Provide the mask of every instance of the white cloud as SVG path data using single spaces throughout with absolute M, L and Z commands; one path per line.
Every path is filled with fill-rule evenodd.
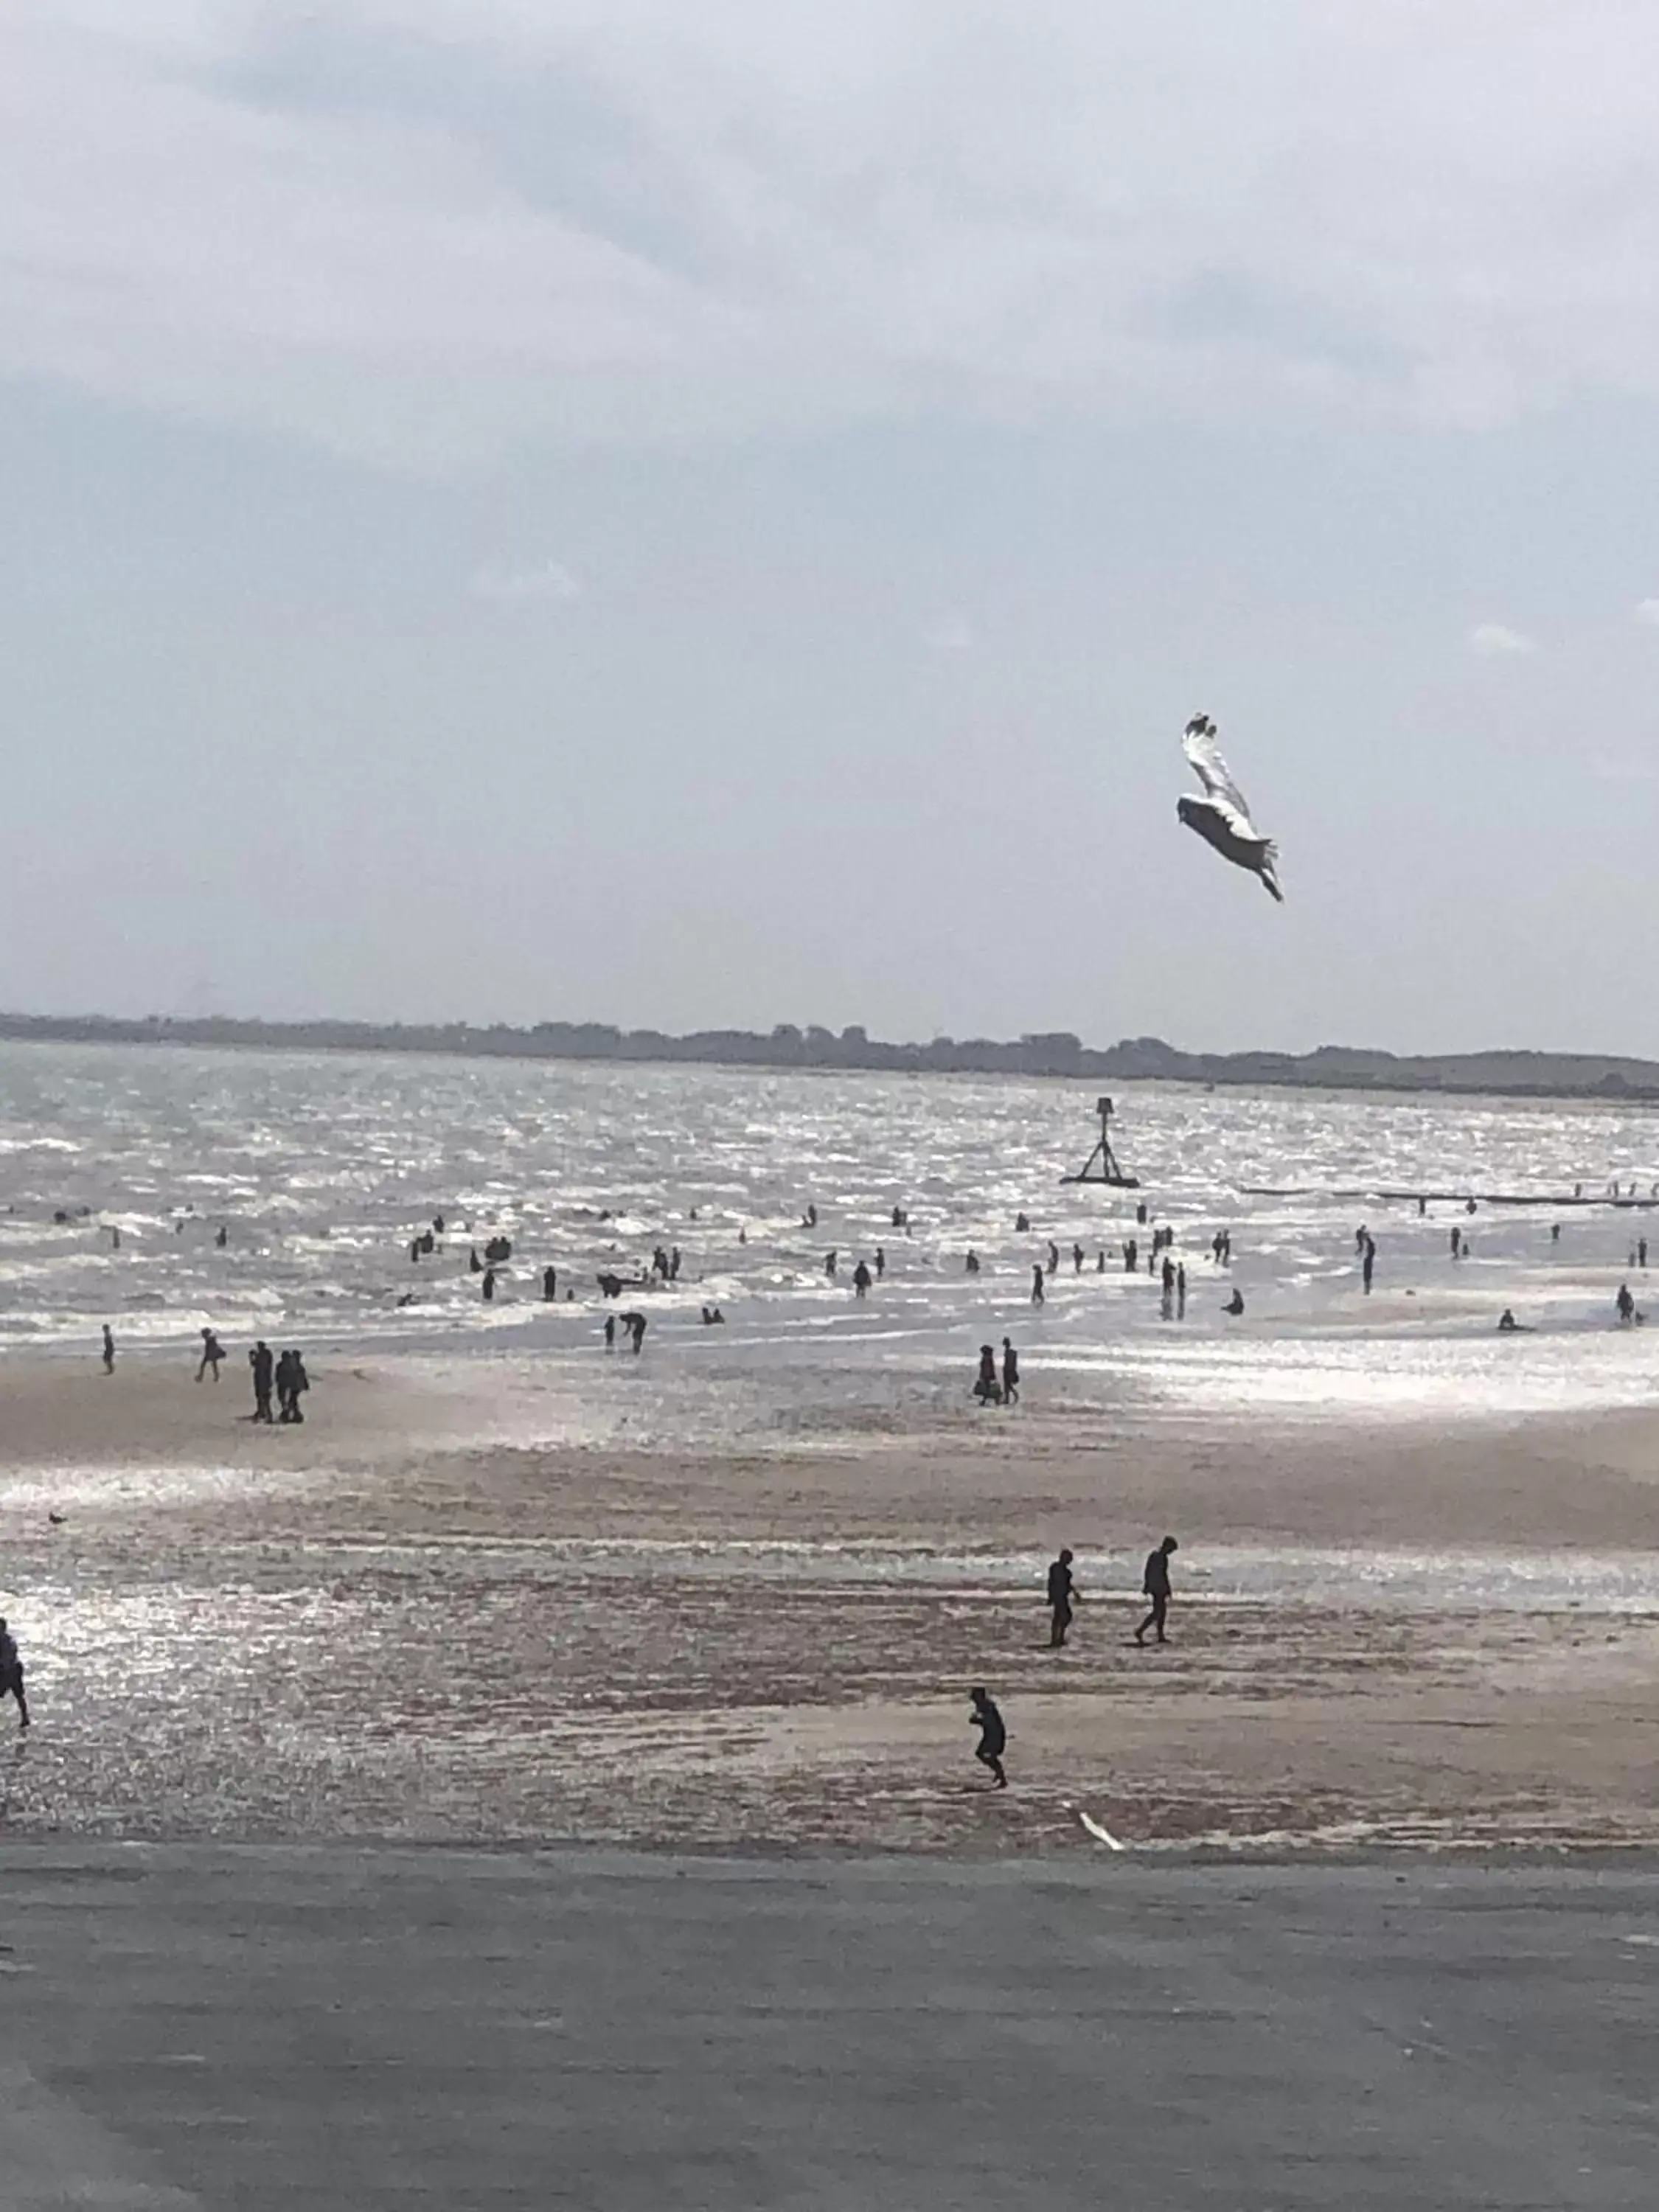
M 945 611 L 931 621 L 922 631 L 923 642 L 932 650 L 943 653 L 963 653 L 972 650 L 976 641 L 975 629 L 963 614 L 957 611 Z
M 1649 597 L 1638 602 L 1634 610 L 1634 619 L 1639 624 L 1650 627 L 1659 627 L 1659 598 Z
M 516 571 L 482 568 L 474 574 L 471 586 L 472 596 L 489 602 L 509 605 L 570 601 L 580 595 L 580 581 L 567 566 L 550 559 L 537 566 Z
M 1469 634 L 1469 645 L 1477 654 L 1490 658 L 1528 655 L 1537 652 L 1535 641 L 1523 634 L 1501 623 L 1487 623 L 1476 626 Z
M 1404 0 L 1372 10 L 1202 0 L 1175 11 L 1153 0 L 1051 0 L 1038 40 L 1024 16 L 982 0 L 854 0 L 815 11 L 754 0 L 339 0 L 307 15 L 245 0 L 15 0 L 0 15 L 0 369 L 191 416 L 253 422 L 406 466 L 452 469 L 526 441 L 709 436 L 937 412 L 1012 417 L 1296 405 L 1490 424 L 1587 392 L 1659 399 L 1659 16 L 1629 0 L 1565 9 L 1553 0 Z

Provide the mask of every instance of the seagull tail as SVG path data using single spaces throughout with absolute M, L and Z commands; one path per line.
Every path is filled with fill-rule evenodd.
M 1267 847 L 1260 872 L 1261 881 L 1274 900 L 1280 903 L 1285 902 L 1283 892 L 1279 884 L 1275 872 L 1278 859 L 1277 847 L 1270 842 Z

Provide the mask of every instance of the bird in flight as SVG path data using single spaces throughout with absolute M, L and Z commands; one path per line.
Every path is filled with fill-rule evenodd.
M 1236 784 L 1218 749 L 1215 723 L 1202 714 L 1188 721 L 1183 737 L 1183 751 L 1204 787 L 1204 796 L 1183 795 L 1177 802 L 1178 818 L 1236 866 L 1258 875 L 1273 897 L 1282 903 L 1284 896 L 1276 878 L 1277 847 L 1254 825 L 1247 803 Z

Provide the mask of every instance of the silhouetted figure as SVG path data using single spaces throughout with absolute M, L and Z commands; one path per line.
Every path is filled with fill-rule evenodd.
M 856 1296 L 860 1299 L 863 1299 L 866 1295 L 873 1279 L 869 1267 L 861 1258 L 857 1264 L 854 1272 L 853 1280 Z
M 102 1328 L 102 1364 L 106 1375 L 112 1374 L 115 1364 L 116 1350 L 115 1341 L 110 1326 L 105 1323 Z
M 212 1328 L 204 1328 L 201 1331 L 203 1351 L 196 1377 L 198 1383 L 210 1369 L 216 1385 L 220 1377 L 220 1366 L 226 1355 L 222 1344 Z
M 1638 1267 L 1646 1270 L 1648 1264 L 1648 1243 L 1644 1236 L 1638 1239 L 1637 1249 Z
M 1124 1272 L 1131 1275 L 1138 1272 L 1139 1258 L 1138 1240 L 1132 1237 L 1123 1244 Z
M 281 1425 L 303 1424 L 304 1417 L 299 1404 L 300 1397 L 309 1387 L 299 1352 L 289 1349 L 283 1352 L 276 1362 L 275 1381 L 279 1409 L 278 1420 Z
M 551 1302 L 556 1298 L 557 1278 L 556 1267 L 550 1265 L 543 1271 L 543 1293 L 544 1301 Z
M 1170 1595 L 1170 1559 L 1179 1547 L 1176 1538 L 1168 1535 L 1148 1557 L 1143 1576 L 1143 1593 L 1150 1600 L 1151 1610 L 1135 1631 L 1134 1641 L 1143 1645 L 1147 1627 L 1155 1627 L 1159 1644 L 1168 1641 L 1164 1632 Z
M 1106 1268 L 1106 1256 L 1103 1248 L 1100 1248 L 1097 1251 L 1096 1273 L 1103 1273 Z
M 981 1263 L 975 1252 L 970 1248 L 966 1254 L 965 1265 L 965 1273 L 970 1275 L 977 1275 L 981 1271 Z
M 1074 1585 L 1072 1567 L 1073 1555 L 1070 1548 L 1062 1548 L 1047 1572 L 1047 1601 L 1052 1614 L 1049 1644 L 1051 1649 L 1062 1649 L 1073 1617 L 1073 1601 Z
M 1357 1256 L 1364 1254 L 1368 1231 L 1365 1226 L 1363 1223 L 1355 1233 L 1355 1249 Z
M 1367 1295 L 1370 1295 L 1376 1249 L 1374 1239 L 1367 1232 L 1363 1248 L 1362 1271 L 1364 1292 Z
M 494 1267 L 490 1266 L 484 1270 L 481 1289 L 483 1299 L 486 1302 L 493 1302 L 495 1293 L 496 1278 Z
M 483 1264 L 480 1259 L 476 1246 L 470 1249 L 469 1258 L 469 1273 L 478 1273 L 483 1272 Z
M 1003 1394 L 998 1381 L 994 1350 L 989 1344 L 981 1346 L 977 1376 L 973 1393 L 981 1405 L 1001 1402 Z
M 412 1238 L 408 1248 L 409 1258 L 412 1264 L 417 1264 L 422 1255 L 422 1247 L 419 1238 Z
M 1039 1307 L 1045 1304 L 1044 1272 L 1041 1264 L 1035 1264 L 1033 1269 L 1033 1280 L 1030 1293 L 1030 1303 Z
M 614 1348 L 616 1328 L 616 1315 L 607 1315 L 604 1323 L 604 1336 L 606 1351 L 611 1352 Z
M 1620 1323 L 1627 1325 L 1632 1322 L 1636 1311 L 1634 1300 L 1627 1284 L 1621 1284 L 1616 1300 L 1616 1309 Z
M 817 1226 L 818 1216 L 815 1203 L 810 1203 L 803 1218 L 803 1226 L 813 1230 Z
M 712 1309 L 705 1305 L 702 1310 L 702 1321 L 705 1326 L 723 1325 L 725 1318 L 721 1310 L 717 1305 Z
M 1465 1211 L 1468 1215 L 1473 1216 L 1477 1212 L 1477 1204 L 1474 1197 L 1470 1196 L 1465 1201 Z
M 1148 1219 L 1147 1204 L 1144 1201 L 1139 1201 L 1136 1206 L 1136 1221 L 1140 1225 L 1146 1225 Z
M 1073 1261 L 1074 1275 L 1081 1273 L 1085 1255 L 1084 1249 L 1079 1243 L 1075 1242 L 1072 1249 Z
M 1018 1402 L 1019 1389 L 1018 1355 L 1010 1339 L 1006 1335 L 1002 1340 L 1003 1357 L 1001 1376 L 1004 1404 L 1012 1405 Z
M 1177 1320 L 1184 1320 L 1187 1299 L 1187 1285 L 1185 1269 L 1184 1264 L 1177 1266 L 1176 1273 L 1176 1316 Z
M 1505 1334 L 1520 1333 L 1520 1327 L 1511 1309 L 1506 1307 L 1501 1316 L 1498 1326 L 1498 1333 Z
M 216 1243 L 218 1249 L 225 1249 L 228 1244 L 228 1230 L 222 1224 L 219 1228 L 216 1239 Z
M 835 1279 L 838 1270 L 838 1255 L 836 1250 L 831 1250 L 826 1255 L 824 1262 L 824 1273 L 827 1278 Z
M 1462 1233 L 1461 1226 L 1454 1225 L 1449 1231 L 1449 1244 L 1450 1255 L 1455 1261 L 1462 1257 Z
M 1553 1244 L 1559 1244 L 1561 1233 L 1561 1225 L 1559 1222 L 1552 1224 L 1551 1234 L 1551 1240 Z
M 1245 1310 L 1244 1301 L 1241 1291 L 1235 1287 L 1230 1298 L 1222 1308 L 1224 1313 L 1236 1317 L 1243 1315 Z
M 1419 1218 L 1425 1217 L 1426 1213 L 1426 1199 L 1419 1194 L 1417 1203 L 1418 1212 Z
M 884 1279 L 885 1267 L 886 1264 L 884 1250 L 882 1247 L 877 1246 L 874 1255 L 874 1265 L 875 1273 L 878 1279 Z
M 441 1214 L 433 1218 L 431 1225 L 436 1235 L 441 1236 L 445 1233 L 445 1218 Z
M 646 1317 L 636 1312 L 623 1317 L 631 1332 L 634 1352 L 637 1355 L 641 1353 L 647 1324 Z
M 1060 1256 L 1057 1245 L 1051 1240 L 1048 1246 L 1047 1273 L 1051 1279 L 1059 1273 Z
M 1015 1227 L 1017 1233 L 1024 1234 L 1029 1232 L 1030 1225 L 1028 1216 L 1023 1210 L 1017 1214 Z
M 16 1644 L 4 1617 L 0 1617 L 0 1700 L 9 1695 L 15 1700 L 20 1717 L 20 1732 L 27 1729 L 31 1724 L 26 1694 L 25 1670 Z
M 1176 1267 L 1173 1260 L 1165 1255 L 1163 1262 L 1161 1274 L 1161 1316 L 1165 1322 L 1172 1318 L 1176 1281 Z
M 902 1211 L 896 1204 L 891 1210 L 890 1219 L 890 1226 L 896 1229 L 902 1229 L 904 1225 L 904 1219 Z
M 264 1340 L 259 1340 L 248 1354 L 255 1398 L 254 1421 L 270 1424 L 272 1419 L 272 1397 L 275 1364 L 272 1353 Z
M 1006 1788 L 1007 1783 L 1002 1759 L 1006 1747 L 1006 1729 L 998 1707 L 984 1688 L 975 1686 L 970 1692 L 971 1706 L 970 1723 L 981 1730 L 981 1740 L 973 1755 L 992 1771 L 997 1788 Z

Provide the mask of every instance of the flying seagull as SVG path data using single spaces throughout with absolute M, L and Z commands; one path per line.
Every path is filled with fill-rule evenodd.
M 1276 878 L 1277 847 L 1258 831 L 1251 819 L 1247 802 L 1233 781 L 1218 745 L 1215 724 L 1202 714 L 1188 721 L 1183 737 L 1183 751 L 1204 787 L 1204 797 L 1182 796 L 1177 804 L 1178 818 L 1234 864 L 1258 875 L 1274 900 L 1283 902 L 1283 895 Z

